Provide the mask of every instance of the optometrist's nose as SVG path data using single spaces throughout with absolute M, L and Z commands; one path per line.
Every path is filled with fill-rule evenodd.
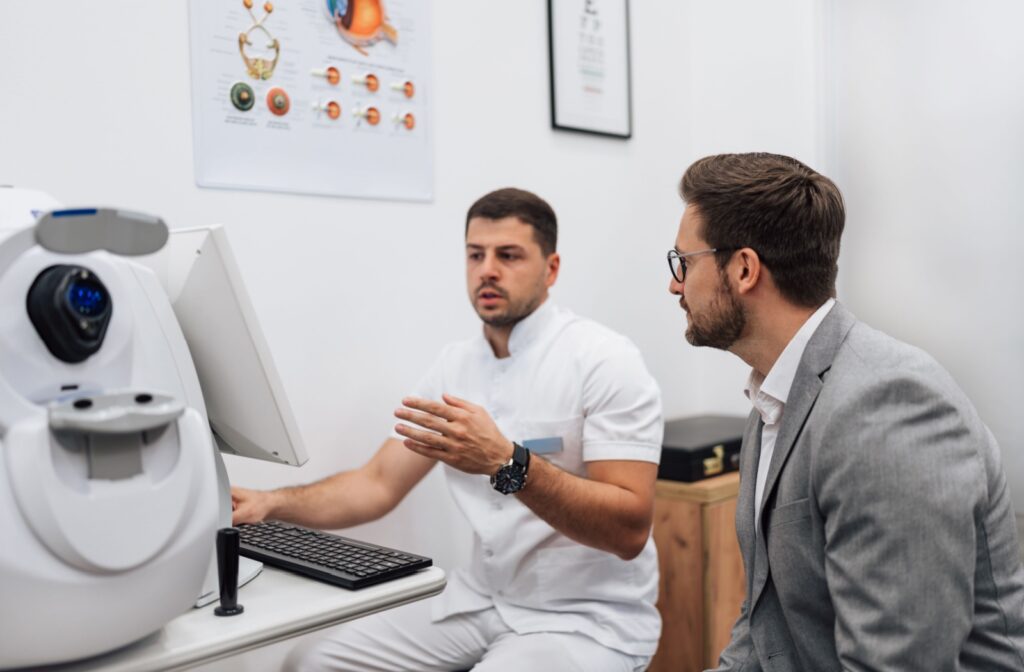
M 483 261 L 480 266 L 479 273 L 482 279 L 494 279 L 500 276 L 499 266 L 496 254 L 486 253 Z

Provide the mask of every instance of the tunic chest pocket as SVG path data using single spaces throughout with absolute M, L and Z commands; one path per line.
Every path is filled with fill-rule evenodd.
M 520 423 L 519 431 L 513 440 L 520 442 L 537 442 L 542 451 L 551 450 L 559 441 L 551 439 L 561 439 L 561 449 L 556 452 L 541 452 L 541 457 L 564 470 L 576 474 L 583 474 L 582 446 L 583 416 L 555 420 L 530 420 Z

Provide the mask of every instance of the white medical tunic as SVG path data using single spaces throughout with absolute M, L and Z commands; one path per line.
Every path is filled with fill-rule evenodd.
M 445 392 L 485 407 L 506 437 L 517 442 L 558 437 L 562 442 L 562 451 L 540 456 L 567 472 L 584 477 L 587 461 L 630 460 L 659 463 L 663 428 L 659 388 L 646 369 L 638 350 L 628 339 L 600 325 L 547 302 L 512 329 L 508 358 L 498 359 L 483 336 L 449 345 L 443 350 L 417 389 L 416 395 L 438 401 Z M 658 564 L 653 539 L 649 539 L 639 556 L 629 561 L 570 540 L 534 514 L 513 495 L 501 495 L 491 487 L 488 476 L 467 474 L 444 466 L 452 496 L 474 530 L 474 551 L 470 566 L 452 571 L 446 591 L 434 601 L 433 620 L 494 607 L 509 627 L 519 634 L 538 632 L 577 632 L 611 648 L 631 655 L 650 656 L 656 651 L 661 624 L 655 605 L 658 586 Z

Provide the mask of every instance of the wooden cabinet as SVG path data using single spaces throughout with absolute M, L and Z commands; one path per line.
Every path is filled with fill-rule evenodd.
M 658 551 L 660 575 L 658 607 L 663 619 L 663 627 L 658 650 L 649 667 L 650 672 L 696 672 L 716 666 L 719 653 L 728 643 L 732 627 L 739 614 L 745 591 L 745 579 L 735 531 L 736 499 L 739 487 L 739 473 L 731 473 L 693 483 L 658 481 L 653 532 Z

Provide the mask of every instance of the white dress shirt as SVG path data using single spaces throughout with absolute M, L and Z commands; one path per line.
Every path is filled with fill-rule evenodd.
M 663 430 L 659 387 L 644 366 L 640 353 L 628 339 L 600 325 L 554 305 L 550 299 L 512 329 L 508 358 L 498 359 L 483 336 L 446 346 L 418 387 L 417 396 L 437 400 L 446 392 L 485 407 L 505 436 L 513 441 L 561 437 L 563 450 L 541 456 L 568 473 L 584 476 L 587 461 L 630 460 L 659 463 Z M 491 487 L 488 476 L 466 474 L 445 465 L 446 478 L 455 501 L 474 531 L 474 552 L 468 567 L 451 572 L 447 589 L 435 602 L 433 620 L 494 607 L 510 628 L 520 634 L 536 632 L 579 632 L 610 648 L 632 655 L 653 655 L 660 635 L 660 617 L 655 607 L 658 585 L 658 563 L 652 538 L 632 561 L 572 541 L 535 515 L 513 495 L 503 496 Z
M 835 303 L 835 299 L 829 299 L 810 316 L 787 345 L 765 377 L 752 369 L 744 392 L 764 422 L 761 437 L 761 448 L 757 467 L 754 516 L 755 530 L 759 531 L 764 491 L 775 444 L 788 396 L 805 349 L 810 339 Z

